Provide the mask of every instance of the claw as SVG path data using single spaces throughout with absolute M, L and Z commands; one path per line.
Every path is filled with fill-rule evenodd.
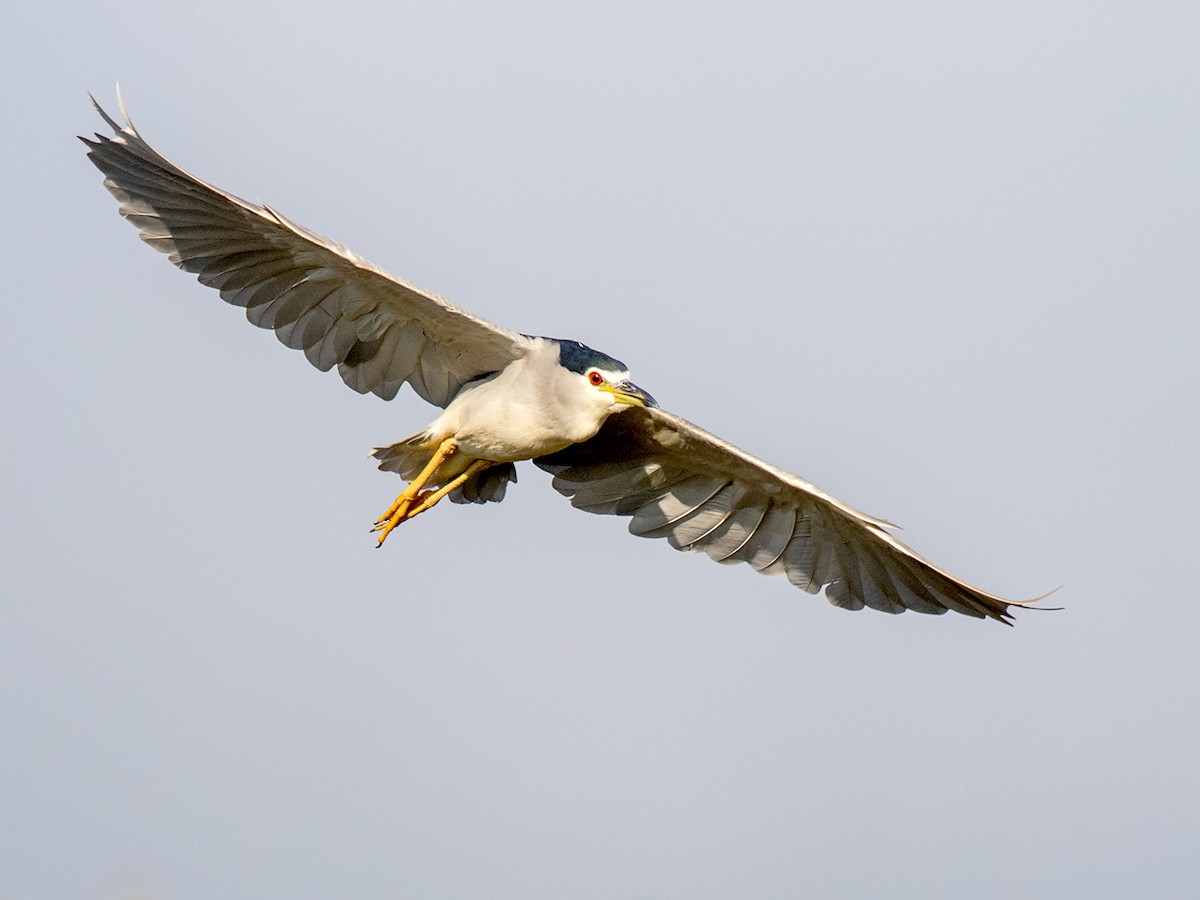
M 377 547 L 382 545 L 388 534 L 399 524 L 417 513 L 411 511 L 414 503 L 422 501 L 425 495 L 422 489 L 444 461 L 457 451 L 457 442 L 452 438 L 447 438 L 441 443 L 429 462 L 421 472 L 397 497 L 382 516 L 375 521 L 370 533 L 382 532 Z
M 478 472 L 493 464 L 488 460 L 474 460 L 464 472 L 441 487 L 434 490 L 420 490 L 419 486 L 425 481 L 411 483 L 393 505 L 389 515 L 376 524 L 371 533 L 381 531 L 377 547 L 381 547 L 387 537 L 396 526 L 431 508 L 447 495 L 456 489 Z M 418 484 L 418 489 L 414 491 L 413 486 Z

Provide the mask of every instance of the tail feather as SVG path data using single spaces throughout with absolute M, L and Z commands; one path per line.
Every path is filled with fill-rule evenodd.
M 409 482 L 417 477 L 430 460 L 437 445 L 431 441 L 425 432 L 421 432 L 394 444 L 373 449 L 370 455 L 379 461 L 379 469 L 396 473 Z

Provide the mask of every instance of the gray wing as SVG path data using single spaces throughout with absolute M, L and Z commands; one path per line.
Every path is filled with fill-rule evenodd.
M 722 564 L 747 563 L 764 574 L 785 574 L 792 584 L 814 594 L 824 587 L 831 604 L 850 609 L 872 608 L 896 614 L 907 610 L 940 615 L 948 610 L 1009 623 L 1008 607 L 1027 605 L 988 594 L 949 575 L 912 551 L 885 530 L 890 523 L 865 515 L 797 477 L 777 469 L 676 416 L 659 409 L 632 408 L 610 416 L 595 438 L 534 462 L 554 475 L 553 486 L 580 509 L 594 513 L 633 517 L 628 529 L 637 536 L 666 538 L 675 549 L 701 551 Z
M 252 324 L 273 330 L 283 344 L 303 351 L 311 363 L 324 372 L 336 365 L 344 382 L 357 391 L 392 399 L 405 381 L 426 401 L 444 407 L 464 383 L 497 370 L 524 354 L 529 338 L 497 326 L 390 275 L 344 247 L 307 230 L 269 208 L 255 205 L 201 181 L 165 158 L 141 137 L 127 117 L 122 127 L 92 101 L 114 132 L 113 137 L 97 134 L 95 142 L 81 137 L 90 148 L 88 156 L 105 176 L 104 186 L 120 201 L 120 213 L 139 229 L 142 239 L 207 286 L 216 288 L 227 302 L 244 308 Z

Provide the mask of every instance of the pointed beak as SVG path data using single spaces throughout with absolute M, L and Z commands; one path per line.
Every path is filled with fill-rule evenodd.
M 612 392 L 618 403 L 634 406 L 654 408 L 658 407 L 657 401 L 648 393 L 629 381 L 625 381 L 612 387 Z

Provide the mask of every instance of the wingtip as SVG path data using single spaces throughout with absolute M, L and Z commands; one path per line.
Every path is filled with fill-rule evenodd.
M 1015 618 L 1009 610 L 1015 608 L 1039 612 L 1062 611 L 1066 607 L 1050 607 L 1037 605 L 1047 598 L 1056 593 L 1065 585 L 1061 584 L 1051 590 L 1031 599 L 1020 601 L 1005 601 L 1005 607 L 1002 613 L 992 617 L 1011 627 L 1015 624 Z
M 127 130 L 134 134 L 138 133 L 127 110 L 119 81 L 115 86 L 116 95 L 120 112 L 125 121 Z
M 126 108 L 119 82 L 116 86 L 116 95 L 120 112 L 125 121 L 123 126 L 105 111 L 90 91 L 86 92 L 87 97 L 96 111 L 105 121 L 115 134 L 119 134 L 123 132 L 136 135 L 136 130 Z
M 1038 604 L 1065 587 L 1065 583 L 1059 585 L 1047 592 L 1034 598 L 1015 604 L 1023 608 L 1034 609 L 1040 611 L 1062 611 L 1066 607 L 1058 607 L 1036 606 L 1033 604 Z
M 119 125 L 104 109 L 99 103 L 93 94 L 89 91 L 87 95 L 92 105 L 96 111 L 115 133 L 119 133 L 121 129 Z

